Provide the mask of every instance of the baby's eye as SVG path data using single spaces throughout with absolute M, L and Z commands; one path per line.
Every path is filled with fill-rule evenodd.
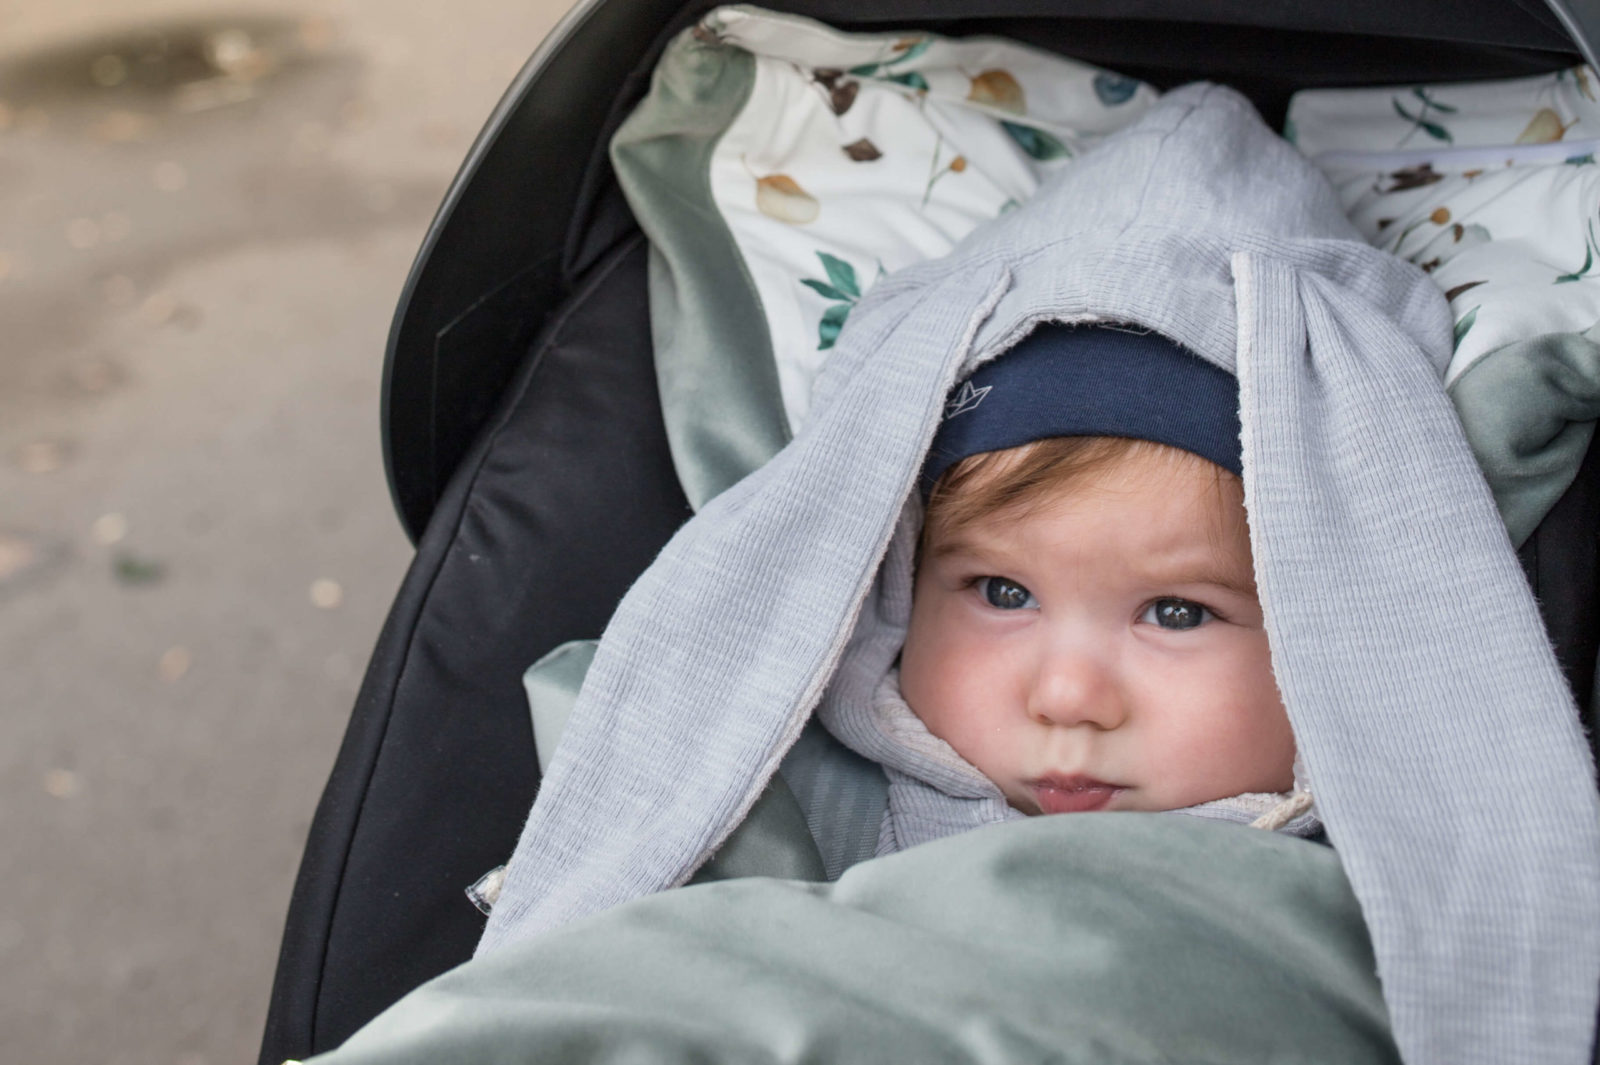
M 1140 618 L 1141 622 L 1157 625 L 1165 629 L 1178 631 L 1192 629 L 1215 617 L 1211 610 L 1198 603 L 1180 598 L 1163 598 L 1152 603 Z
M 985 599 L 990 605 L 1002 610 L 1014 610 L 1038 607 L 1031 593 L 1021 584 L 1004 577 L 986 577 L 979 580 L 980 589 Z

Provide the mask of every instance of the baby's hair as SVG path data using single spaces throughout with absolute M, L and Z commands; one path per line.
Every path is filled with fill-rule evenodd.
M 1218 494 L 1230 495 L 1238 491 L 1239 479 L 1232 473 L 1188 451 L 1143 439 L 1103 436 L 1046 437 L 1014 448 L 971 455 L 952 465 L 937 481 L 930 494 L 917 554 L 919 561 L 934 540 L 947 537 L 1003 511 L 1021 516 L 1064 490 L 1108 472 L 1132 456 L 1159 456 L 1175 468 L 1188 467 L 1213 474 Z

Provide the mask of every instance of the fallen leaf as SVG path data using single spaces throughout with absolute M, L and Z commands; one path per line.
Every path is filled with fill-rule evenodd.
M 0 533 L 0 584 L 32 567 L 38 559 L 38 549 L 31 540 L 11 534 Z
M 343 598 L 342 586 L 336 581 L 328 578 L 319 578 L 311 583 L 309 590 L 309 597 L 312 604 L 319 609 L 326 610 L 333 610 L 341 605 Z
M 130 553 L 120 552 L 113 559 L 113 573 L 118 582 L 127 585 L 144 585 L 157 583 L 165 577 L 165 566 L 158 561 L 140 558 Z
M 58 768 L 47 771 L 43 778 L 43 787 L 46 793 L 57 799 L 67 799 L 75 796 L 81 792 L 81 779 L 78 774 L 70 770 Z
M 123 109 L 111 110 L 89 129 L 90 136 L 102 142 L 125 143 L 145 140 L 157 124 L 153 116 L 140 112 Z
M 1433 211 L 1429 216 L 1429 220 L 1437 225 L 1445 225 L 1451 221 L 1451 213 L 1447 207 L 1440 206 Z
M 178 302 L 172 294 L 165 292 L 155 292 L 146 298 L 140 308 L 139 317 L 149 325 L 158 327 L 166 324 L 172 320 L 178 308 Z
M 105 514 L 96 519 L 92 526 L 91 534 L 96 543 L 105 546 L 110 546 L 119 542 L 125 537 L 128 530 L 128 521 L 123 514 L 114 512 Z
M 272 50 L 258 45 L 247 31 L 237 28 L 229 28 L 207 36 L 204 47 L 207 59 L 213 67 L 228 77 L 240 80 L 255 80 L 270 72 L 276 64 Z
M 192 664 L 192 658 L 188 649 L 181 645 L 175 645 L 162 654 L 158 664 L 158 670 L 162 679 L 170 683 L 182 678 L 189 670 Z

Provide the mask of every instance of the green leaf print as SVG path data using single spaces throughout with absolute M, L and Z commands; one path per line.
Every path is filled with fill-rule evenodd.
M 833 346 L 843 325 L 861 294 L 856 272 L 851 264 L 826 252 L 817 250 L 816 254 L 827 275 L 827 281 L 803 277 L 799 282 L 827 299 L 838 301 L 825 309 L 818 326 L 818 350 L 827 350 Z
M 882 80 L 900 84 L 921 92 L 929 92 L 929 85 L 923 75 L 915 71 L 885 75 Z
M 1438 111 L 1443 114 L 1458 114 L 1458 108 L 1438 101 L 1429 96 L 1425 89 L 1421 87 L 1414 87 L 1411 93 L 1428 108 Z
M 1453 350 L 1458 349 L 1462 341 L 1474 325 L 1479 307 L 1474 307 L 1463 316 L 1456 324 L 1453 331 Z
M 859 299 L 861 294 L 854 269 L 849 263 L 825 252 L 817 251 L 817 256 L 822 263 L 832 286 L 845 294 L 832 297 L 838 299 Z
M 1591 222 L 1585 239 L 1586 253 L 1584 262 L 1576 271 L 1558 276 L 1553 283 L 1558 284 L 1578 281 L 1585 278 L 1594 264 L 1594 244 L 1593 223 Z
M 820 321 L 818 329 L 819 341 L 817 350 L 826 350 L 833 347 L 841 330 L 853 307 L 854 303 L 840 303 L 827 307 Z
M 810 288 L 829 300 L 852 300 L 851 296 L 829 284 L 815 279 L 801 279 L 801 284 Z
M 931 45 L 932 39 L 928 37 L 918 39 L 902 52 L 889 62 L 896 63 L 907 62 L 924 54 Z
M 1031 157 L 1040 161 L 1048 161 L 1071 157 L 1072 153 L 1062 142 L 1053 136 L 1035 128 L 1002 120 L 1001 125 L 1019 146 Z
M 915 76 L 921 84 L 912 86 L 926 91 L 926 82 L 918 75 L 903 74 L 891 75 L 881 73 L 894 65 L 910 61 L 922 55 L 931 45 L 932 39 L 928 37 L 902 38 L 889 47 L 893 54 L 886 59 L 849 68 L 848 73 L 858 77 L 880 77 L 905 84 L 913 84 L 902 79 Z
M 1401 142 L 1402 146 L 1411 135 L 1420 129 L 1435 139 L 1447 143 L 1453 143 L 1453 137 L 1445 127 L 1428 119 L 1428 112 L 1430 107 L 1437 110 L 1444 110 L 1439 105 L 1423 97 L 1424 105 L 1420 113 L 1414 115 L 1405 109 L 1398 98 L 1391 99 L 1394 109 L 1403 118 L 1412 123 L 1412 129 Z
M 1586 247 L 1586 256 L 1583 264 L 1577 271 L 1559 276 L 1553 282 L 1557 284 L 1578 281 L 1586 275 L 1593 266 L 1593 247 Z

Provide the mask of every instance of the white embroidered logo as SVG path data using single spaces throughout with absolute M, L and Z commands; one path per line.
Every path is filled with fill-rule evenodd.
M 954 397 L 948 401 L 945 407 L 945 418 L 951 418 L 975 409 L 992 389 L 993 385 L 975 388 L 969 379 Z

